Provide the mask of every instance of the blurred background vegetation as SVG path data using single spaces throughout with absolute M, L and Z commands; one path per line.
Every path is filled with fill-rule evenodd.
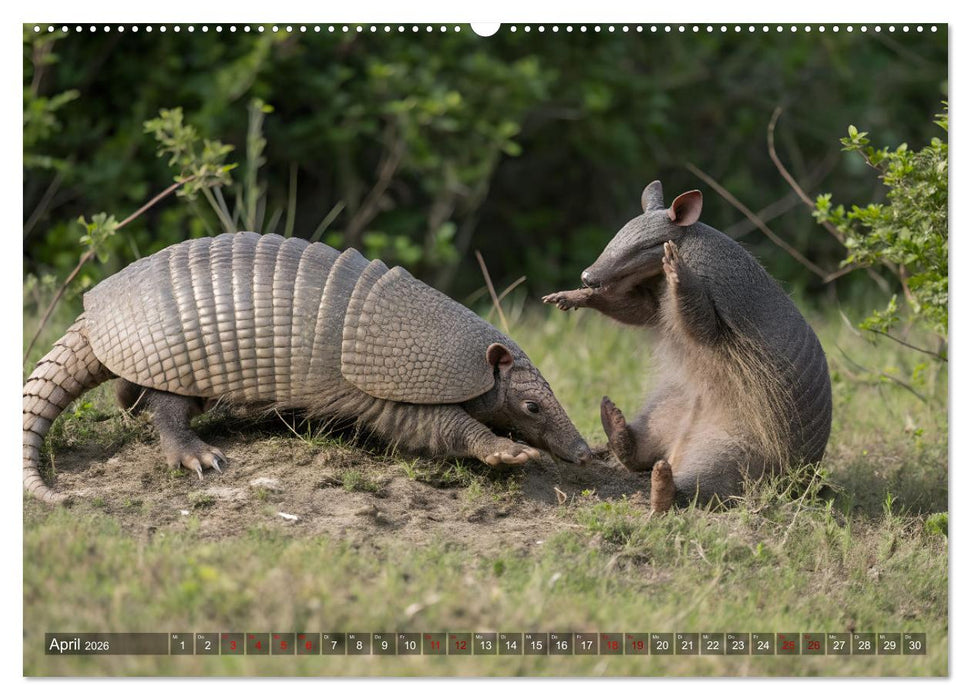
M 873 297 L 870 307 L 883 306 L 901 281 L 890 267 L 853 271 L 828 284 L 804 262 L 826 272 L 838 271 L 848 249 L 820 223 L 851 231 L 827 201 L 816 217 L 785 180 L 768 154 L 767 128 L 777 107 L 783 108 L 773 135 L 777 156 L 811 199 L 832 192 L 832 204 L 883 202 L 887 188 L 859 154 L 841 151 L 840 139 L 853 123 L 880 147 L 909 143 L 915 150 L 946 134 L 933 121 L 947 98 L 947 32 L 813 32 L 671 33 L 587 31 L 503 32 L 484 40 L 468 30 L 393 31 L 295 32 L 172 32 L 36 32 L 24 27 L 24 262 L 26 302 L 46 303 L 87 250 L 96 247 L 103 264 L 85 265 L 66 295 L 77 307 L 79 293 L 134 259 L 181 240 L 237 227 L 318 238 L 405 265 L 424 280 L 466 302 L 474 302 L 484 285 L 473 251 L 480 250 L 500 291 L 523 274 L 520 298 L 577 286 L 579 274 L 623 223 L 639 212 L 639 192 L 651 179 L 662 178 L 668 200 L 690 188 L 704 189 L 706 222 L 738 238 L 790 292 L 812 307 Z M 212 169 L 202 197 L 169 197 L 126 225 L 124 236 L 114 236 L 92 217 L 104 211 L 120 221 L 206 158 Z M 778 246 L 697 174 L 701 172 L 746 206 L 804 258 L 802 263 Z M 186 160 L 178 139 L 199 151 Z M 946 228 L 946 168 L 943 201 Z

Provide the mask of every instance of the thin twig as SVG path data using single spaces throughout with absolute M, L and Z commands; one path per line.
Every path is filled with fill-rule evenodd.
M 823 279 L 823 284 L 827 284 L 851 272 L 861 269 L 863 265 L 855 264 L 851 264 L 832 273 Z
M 495 309 L 498 311 L 499 318 L 505 332 L 509 334 L 509 329 L 507 321 L 497 296 L 490 276 L 483 258 L 480 252 L 476 249 L 475 254 L 479 264 Z
M 767 224 L 776 218 L 788 212 L 797 205 L 801 204 L 801 200 L 797 193 L 789 190 L 786 195 L 756 212 L 757 216 Z M 807 177 L 807 181 L 814 186 L 823 180 L 833 169 L 839 161 L 839 155 L 831 153 L 818 164 Z M 748 219 L 744 218 L 738 222 L 726 228 L 723 233 L 736 240 L 757 229 Z
M 41 198 L 23 227 L 23 239 L 26 239 L 35 226 L 46 211 L 51 200 L 58 189 L 64 177 L 64 171 L 58 170 L 51 182 L 46 189 Z
M 915 389 L 909 384 L 898 378 L 886 373 L 878 371 L 874 372 L 861 365 L 850 358 L 846 352 L 837 345 L 837 348 L 843 356 L 846 361 L 859 370 L 881 376 L 897 384 L 911 393 L 925 404 L 929 402 L 928 399 Z
M 721 196 L 744 215 L 766 235 L 770 240 L 811 271 L 822 279 L 828 278 L 831 274 L 810 261 L 797 250 L 778 236 L 760 219 L 735 197 L 711 177 L 689 162 L 685 165 L 692 173 L 703 180 Z
M 526 281 L 527 277 L 525 276 L 521 276 L 506 288 L 498 297 L 498 302 L 500 302 L 512 291 L 521 284 Z
M 756 216 L 767 224 L 771 221 L 786 213 L 800 203 L 798 198 L 795 194 L 790 192 L 783 197 L 756 212 Z M 748 218 L 743 218 L 736 223 L 725 228 L 723 232 L 732 239 L 737 240 L 758 229 Z
M 767 128 L 767 142 L 770 157 L 779 172 L 793 190 L 811 210 L 815 210 L 815 204 L 804 191 L 782 163 L 775 149 L 774 136 L 776 124 L 783 111 L 782 106 L 776 106 Z M 821 225 L 843 245 L 845 238 L 830 222 L 820 221 Z
M 867 331 L 884 336 L 906 347 L 933 357 L 944 362 L 948 362 L 948 359 L 944 356 L 938 353 L 909 343 L 889 333 L 878 329 L 866 328 Z
M 309 240 L 313 243 L 319 241 L 330 225 L 344 209 L 344 205 L 343 201 L 339 201 L 334 206 L 322 220 L 318 225 Z
M 158 202 L 171 194 L 180 187 L 197 179 L 199 175 L 194 175 L 185 179 L 177 181 L 159 193 L 137 210 L 126 218 L 116 226 L 116 230 L 119 230 L 144 213 Z
M 290 168 L 290 180 L 287 213 L 284 228 L 284 238 L 292 238 L 295 221 L 297 194 L 297 162 L 292 162 Z
M 305 438 L 296 430 L 294 426 L 287 422 L 280 413 L 278 409 L 274 407 L 272 410 L 283 424 L 299 439 L 304 440 Z
M 81 257 L 77 265 L 58 289 L 54 297 L 48 306 L 24 354 L 23 361 L 26 362 L 29 355 L 39 336 L 46 325 L 54 309 L 70 284 L 78 274 L 84 265 L 94 257 L 94 250 L 92 249 L 85 252 Z
M 216 200 L 210 188 L 203 186 L 202 191 L 204 195 L 220 222 L 224 232 L 232 232 L 235 227 L 229 213 L 222 208 Z
M 795 179 L 784 166 L 775 149 L 774 136 L 776 124 L 783 111 L 782 106 L 776 106 L 767 129 L 767 141 L 769 154 L 778 171 L 794 191 L 812 212 L 817 208 L 814 203 L 800 186 Z M 845 246 L 845 236 L 830 222 L 824 220 L 819 222 L 835 239 Z M 882 277 L 870 268 L 865 268 L 868 275 L 885 293 L 889 293 L 890 287 Z M 863 266 L 850 266 L 824 279 L 825 284 L 853 270 L 861 268 Z M 904 282 L 905 295 L 909 295 L 909 290 Z
M 405 153 L 405 143 L 404 138 L 399 136 L 393 140 L 391 148 L 383 154 L 378 168 L 377 179 L 358 210 L 354 214 L 348 223 L 345 233 L 347 242 L 351 245 L 356 245 L 358 237 L 362 231 L 379 212 L 380 200 L 390 185 Z M 386 130 L 386 134 L 389 139 L 396 134 L 393 124 L 389 124 Z
M 48 322 L 55 308 L 71 283 L 79 273 L 82 267 L 94 257 L 95 253 L 93 248 L 85 252 L 80 258 L 78 263 L 66 279 L 60 286 L 46 309 L 36 330 L 24 354 L 23 361 L 26 362 L 34 345 Z M 121 229 L 153 206 L 159 201 L 169 195 L 181 186 L 193 180 L 198 176 L 192 176 L 184 180 L 177 181 L 158 194 L 137 210 L 126 218 L 115 227 L 116 231 Z
M 230 228 L 228 232 L 235 232 L 239 230 L 237 224 L 237 218 L 236 213 L 231 212 L 222 193 L 221 187 L 217 186 L 212 188 L 218 204 L 221 209 L 227 216 L 231 217 L 232 226 Z

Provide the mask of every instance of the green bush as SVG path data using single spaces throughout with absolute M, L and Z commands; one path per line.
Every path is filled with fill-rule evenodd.
M 480 250 L 499 289 L 525 274 L 529 298 L 573 283 L 620 225 L 637 212 L 639 193 L 648 181 L 661 177 L 670 196 L 701 184 L 683 166 L 691 161 L 755 211 L 773 207 L 765 220 L 791 244 L 825 269 L 834 269 L 846 251 L 795 208 L 778 207 L 790 193 L 765 152 L 765 129 L 775 105 L 784 105 L 791 116 L 777 135 L 778 150 L 801 183 L 814 183 L 827 171 L 829 187 L 844 201 L 869 201 L 872 184 L 851 169 L 829 170 L 829 135 L 860 114 L 874 130 L 896 141 L 924 142 L 930 138 L 924 117 L 947 93 L 947 32 L 880 36 L 843 33 L 694 33 L 634 31 L 502 31 L 486 40 L 468 31 L 364 31 L 250 32 L 34 32 L 31 24 L 24 31 L 24 272 L 64 279 L 85 251 L 77 218 L 105 210 L 122 221 L 180 174 L 154 155 L 156 145 L 142 126 L 165 110 L 181 107 L 183 127 L 232 147 L 238 185 L 212 189 L 220 212 L 240 213 L 235 225 L 355 246 L 409 268 L 428 282 L 462 299 L 483 286 L 474 251 Z M 102 243 L 106 263 L 86 267 L 69 294 L 166 245 L 226 227 L 200 192 L 199 201 L 168 199 Z M 810 300 L 824 289 L 809 272 L 757 233 L 740 233 L 743 242 L 789 290 Z M 729 233 L 746 222 L 730 204 L 706 190 L 705 221 Z M 834 283 L 847 294 L 873 287 L 865 273 L 856 271 Z
M 833 206 L 831 193 L 818 197 L 814 214 L 817 220 L 831 224 L 844 236 L 848 255 L 842 264 L 860 266 L 886 266 L 897 274 L 909 306 L 914 316 L 946 342 L 948 331 L 948 144 L 935 136 L 929 144 L 918 151 L 911 150 L 905 142 L 894 149 L 871 147 L 867 134 L 850 125 L 848 137 L 841 139 L 843 150 L 859 154 L 887 188 L 886 203 L 871 203 L 864 206 L 854 205 L 848 209 L 842 205 Z M 885 309 L 876 311 L 862 323 L 862 328 L 888 333 L 900 322 L 895 294 Z M 935 123 L 947 133 L 948 117 L 945 104 L 945 113 L 937 115 Z

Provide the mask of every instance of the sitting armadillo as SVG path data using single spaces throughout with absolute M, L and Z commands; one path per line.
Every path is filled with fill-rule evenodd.
M 224 399 L 237 404 L 306 409 L 309 415 L 336 421 L 353 421 L 360 428 L 406 450 L 437 456 L 474 457 L 492 465 L 502 462 L 520 464 L 539 456 L 536 445 L 568 461 L 587 462 L 590 451 L 542 376 L 516 344 L 465 307 L 416 280 L 403 269 L 368 260 L 351 248 L 342 253 L 323 244 L 273 235 L 239 233 L 182 242 L 132 264 L 84 294 L 84 312 L 31 374 L 23 391 L 24 487 L 45 502 L 63 500 L 45 485 L 38 471 L 41 445 L 52 421 L 74 398 L 110 378 L 119 377 L 118 396 L 125 408 L 149 411 L 160 434 L 162 450 L 173 469 L 181 464 L 202 474 L 203 465 L 219 469 L 223 454 L 190 432 L 189 421 L 207 399 Z M 492 428 L 517 434 L 527 445 L 494 434 Z
M 726 235 L 698 221 L 703 197 L 697 189 L 681 195 L 666 209 L 660 182 L 654 181 L 644 190 L 641 203 L 645 213 L 622 227 L 595 262 L 581 276 L 584 288 L 549 295 L 543 300 L 564 309 L 591 307 L 624 323 L 660 328 L 660 341 L 656 357 L 660 381 L 637 418 L 631 424 L 606 396 L 600 413 L 612 452 L 631 470 L 649 470 L 662 459 L 671 466 L 675 489 L 681 502 L 697 495 L 701 503 L 738 495 L 743 477 L 758 477 L 766 471 L 780 472 L 794 464 L 819 461 L 823 454 L 831 427 L 831 388 L 826 359 L 816 335 L 785 293 L 751 255 Z

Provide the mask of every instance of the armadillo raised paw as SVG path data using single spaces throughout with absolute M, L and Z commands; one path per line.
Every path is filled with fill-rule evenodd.
M 832 424 L 832 390 L 826 355 L 813 329 L 784 290 L 749 252 L 731 237 L 700 221 L 704 195 L 698 190 L 683 192 L 667 206 L 660 181 L 653 181 L 643 191 L 640 202 L 642 211 L 621 227 L 593 263 L 580 274 L 581 283 L 597 291 L 586 305 L 622 323 L 655 329 L 654 388 L 630 421 L 606 398 L 602 405 L 602 421 L 612 451 L 627 468 L 645 472 L 652 469 L 658 495 L 668 490 L 700 504 L 728 501 L 742 493 L 745 480 L 786 472 L 796 465 L 816 462 L 823 457 Z M 673 462 L 678 474 L 668 477 L 662 463 L 655 461 L 663 455 Z
M 588 301 L 595 291 L 588 288 L 579 289 L 552 293 L 543 297 L 542 301 L 547 304 L 552 304 L 561 310 L 571 310 L 585 306 Z
M 680 280 L 679 275 L 682 265 L 680 254 L 677 245 L 672 241 L 668 241 L 664 243 L 664 256 L 662 262 L 662 266 L 667 280 L 670 285 L 675 286 L 679 284 Z

